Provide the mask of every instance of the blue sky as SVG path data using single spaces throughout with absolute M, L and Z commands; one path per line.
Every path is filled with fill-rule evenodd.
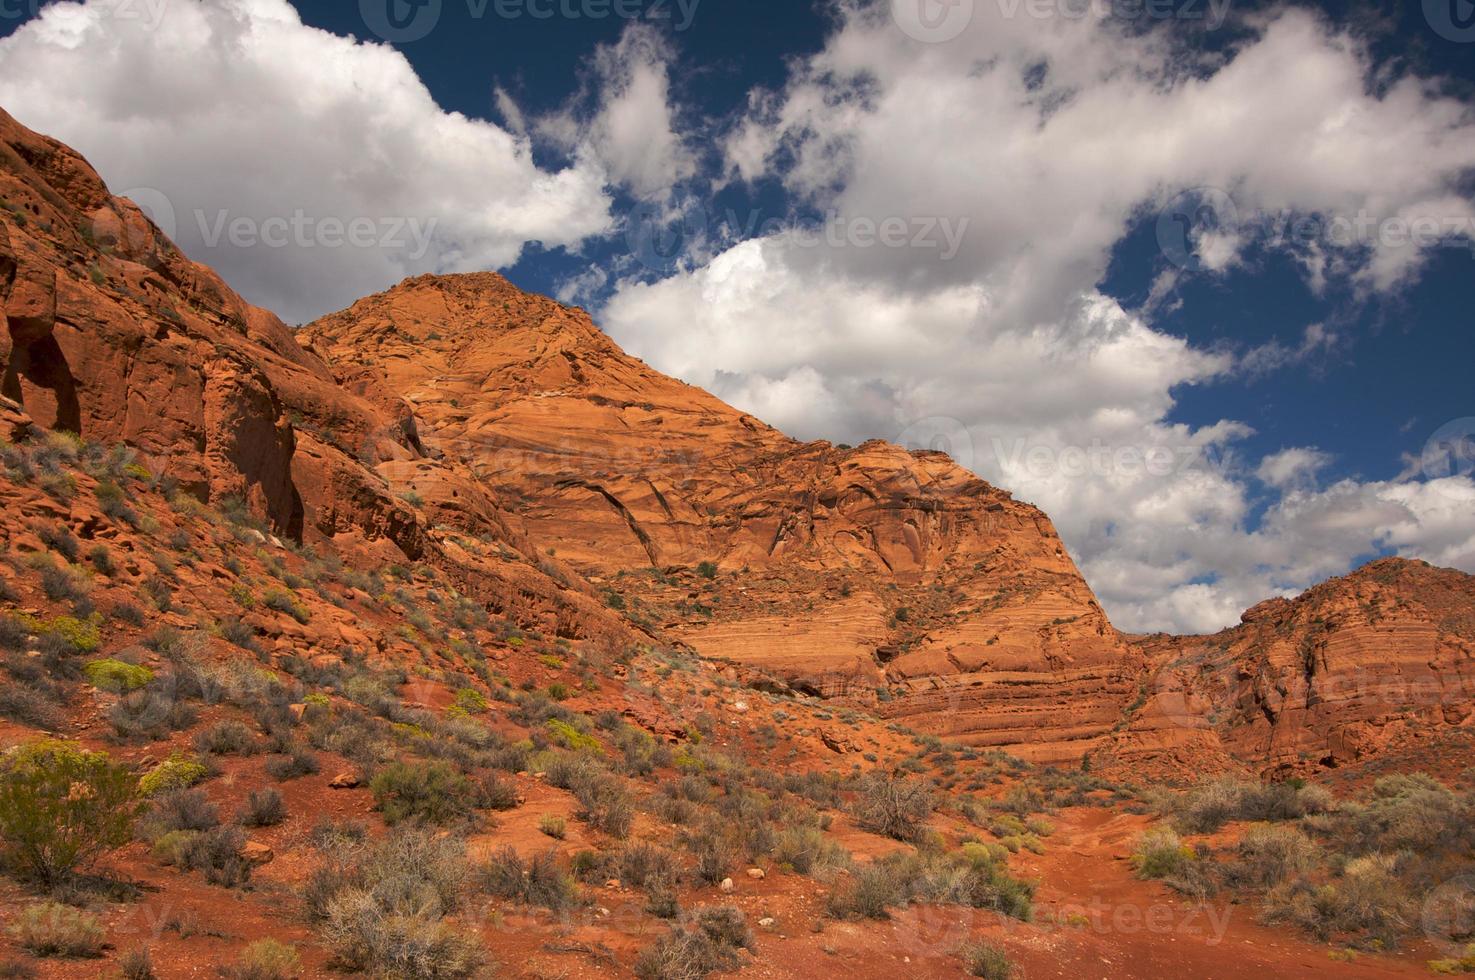
M 66 140 L 251 299 L 300 322 L 415 272 L 499 268 L 521 286 L 582 304 L 631 352 L 799 435 L 852 442 L 871 437 L 950 448 L 965 465 L 1047 509 L 1119 626 L 1208 631 L 1267 594 L 1292 592 L 1376 554 L 1399 553 L 1475 570 L 1475 455 L 1424 466 L 1430 444 L 1470 447 L 1475 250 L 1475 7 L 1466 0 L 1325 5 L 1155 0 L 415 0 L 295 3 L 263 0 L 92 0 L 0 14 L 0 103 L 28 125 Z M 361 248 L 331 248 L 311 238 L 262 243 L 266 221 L 298 214 L 308 222 L 371 220 L 379 238 Z M 893 245 L 874 240 L 886 221 L 898 232 Z M 221 233 L 237 217 L 255 234 Z

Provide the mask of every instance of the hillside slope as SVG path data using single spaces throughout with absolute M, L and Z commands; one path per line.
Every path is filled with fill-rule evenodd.
M 1118 719 L 1134 688 L 1137 657 L 1112 628 L 1045 515 L 959 468 L 947 456 L 872 442 L 854 449 L 794 440 L 702 391 L 663 375 L 621 351 L 582 311 L 521 292 L 497 274 L 414 278 L 303 328 L 303 343 L 345 377 L 368 369 L 383 374 L 389 389 L 412 405 L 430 451 L 460 461 L 515 510 L 519 528 L 628 604 L 633 613 L 685 640 L 706 656 L 728 660 L 814 693 L 868 704 L 927 732 L 1045 759 L 1080 758 Z M 405 468 L 403 476 L 432 507 L 445 500 L 445 489 Z M 680 574 L 710 561 L 707 577 Z

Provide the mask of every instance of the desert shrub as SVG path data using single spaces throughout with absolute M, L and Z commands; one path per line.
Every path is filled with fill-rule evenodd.
M 0 614 L 0 649 L 17 651 L 24 650 L 32 630 L 31 624 L 24 618 L 10 614 Z
M 740 911 L 733 907 L 700 910 L 692 922 L 674 929 L 641 954 L 635 965 L 635 975 L 642 980 L 700 980 L 713 972 L 735 968 L 740 962 L 736 951 L 740 948 L 752 948 L 753 940 Z
M 1384 855 L 1371 855 L 1351 861 L 1337 880 L 1319 885 L 1304 877 L 1272 889 L 1266 896 L 1261 919 L 1270 924 L 1292 923 L 1323 941 L 1336 934 L 1357 934 L 1386 948 L 1395 945 L 1399 935 L 1415 921 L 1418 906 L 1395 874 L 1395 859 Z
M 566 836 L 566 821 L 559 816 L 549 814 L 540 817 L 539 828 L 542 833 L 557 840 L 563 840 Z
M 494 897 L 511 900 L 520 900 L 524 894 L 527 865 L 510 845 L 497 850 L 484 862 L 475 869 L 474 876 L 479 890 Z
M 456 930 L 439 917 L 390 911 L 382 907 L 371 893 L 350 889 L 335 897 L 329 906 L 323 932 L 328 944 L 347 967 L 402 980 L 451 980 L 472 975 L 484 963 L 480 941 L 473 935 Z
M 94 613 L 83 620 L 73 616 L 58 616 L 46 621 L 35 623 L 34 628 L 42 642 L 43 648 L 50 647 L 59 653 L 89 653 L 97 649 L 102 642 L 97 617 Z
M 271 938 L 267 938 L 250 943 L 245 947 L 234 964 L 221 971 L 228 980 L 291 980 L 299 974 L 300 960 L 294 948 Z
M 49 600 L 56 601 L 68 601 L 81 599 L 88 594 L 87 584 L 79 574 L 68 566 L 60 566 L 48 560 L 39 564 L 38 570 L 43 591 Z
M 1013 966 L 1007 954 L 996 945 L 981 941 L 967 944 L 959 950 L 959 954 L 969 975 L 987 980 L 1009 980 L 1013 975 Z
M 421 830 L 398 830 L 376 843 L 367 845 L 363 826 L 323 824 L 314 829 L 310 839 L 327 857 L 311 874 L 302 894 L 311 921 L 325 922 L 335 899 L 354 890 L 369 896 L 386 915 L 417 915 L 438 918 L 457 909 L 468 874 L 464 842 L 452 836 L 438 837 Z
M 24 686 L 20 679 L 0 684 L 0 715 L 18 723 L 45 730 L 56 730 L 66 722 L 60 704 L 39 687 Z
M 226 719 L 218 722 L 197 734 L 193 743 L 196 750 L 203 754 L 225 755 L 230 754 L 251 755 L 260 751 L 261 746 L 251 729 L 242 722 L 232 719 Z
M 157 980 L 150 949 L 146 946 L 137 946 L 125 952 L 120 956 L 118 966 L 122 980 Z
M 894 854 L 855 869 L 848 880 L 831 892 L 828 902 L 829 913 L 840 918 L 856 915 L 878 919 L 887 917 L 887 908 L 916 901 L 990 909 L 1025 922 L 1032 916 L 1033 883 L 1014 878 L 1000 859 L 985 847 L 966 847 L 948 856 L 937 852 Z
M 114 619 L 131 626 L 140 627 L 145 623 L 145 616 L 142 610 L 132 602 L 120 601 L 114 604 L 111 611 Z
M 153 678 L 153 672 L 145 667 L 113 659 L 103 659 L 88 662 L 84 668 L 84 673 L 92 685 L 99 689 L 121 694 L 133 692 L 147 685 Z
M 257 633 L 256 629 L 239 618 L 229 617 L 219 623 L 219 630 L 222 637 L 234 645 L 244 650 L 253 651 L 257 649 L 256 637 Z
M 1159 828 L 1146 832 L 1138 838 L 1130 859 L 1137 876 L 1144 879 L 1164 879 L 1183 871 L 1185 866 L 1198 860 L 1198 856 L 1193 847 L 1183 842 L 1175 832 L 1168 828 Z
M 1227 863 L 1223 869 L 1227 883 L 1233 886 L 1266 889 L 1279 885 L 1287 879 L 1310 871 L 1317 862 L 1317 851 L 1315 843 L 1297 828 L 1287 826 L 1257 825 L 1248 829 L 1241 838 L 1236 849 L 1236 859 Z
M 97 916 L 56 902 L 44 902 L 24 907 L 6 930 L 17 944 L 37 957 L 96 957 L 101 955 L 105 936 L 104 930 Z
M 624 885 L 643 889 L 658 881 L 671 882 L 677 877 L 678 866 L 675 856 L 670 852 L 655 845 L 643 842 L 636 842 L 625 845 L 618 854 L 617 860 L 618 876 Z
M 1475 944 L 1470 944 L 1457 956 L 1429 961 L 1428 965 L 1432 973 L 1447 975 L 1475 973 Z
M 576 815 L 595 829 L 621 840 L 627 836 L 634 819 L 634 802 L 621 780 L 599 769 L 581 772 L 568 787 L 581 806 Z
M 556 852 L 551 850 L 535 856 L 530 862 L 524 862 L 510 846 L 499 849 L 473 872 L 479 890 L 495 897 L 543 907 L 556 911 L 572 907 L 578 900 L 577 887 L 571 877 L 559 865 Z
M 262 598 L 262 603 L 268 608 L 287 614 L 300 623 L 305 624 L 310 620 L 310 613 L 295 595 L 285 589 L 275 588 L 266 592 Z
M 280 781 L 285 781 L 303 776 L 317 773 L 320 769 L 320 763 L 317 756 L 305 747 L 293 744 L 283 756 L 269 760 L 266 765 L 267 774 Z
M 393 825 L 406 821 L 412 821 L 445 825 L 466 818 L 474 812 L 475 795 L 470 780 L 445 762 L 433 761 L 416 765 L 400 761 L 390 764 L 374 776 L 369 787 L 387 824 Z
M 464 687 L 456 691 L 453 700 L 453 707 L 468 714 L 484 713 L 489 707 L 486 697 L 474 688 Z
M 822 874 L 850 865 L 850 857 L 843 847 L 829 838 L 818 827 L 788 826 L 779 831 L 772 854 L 774 860 L 803 875 Z
M 931 786 L 921 781 L 894 777 L 878 773 L 866 778 L 861 785 L 854 809 L 857 821 L 864 829 L 902 841 L 913 842 L 919 839 L 934 808 L 934 798 Z
M 192 786 L 204 779 L 211 772 L 206 766 L 179 753 L 175 753 L 138 780 L 138 791 L 145 796 L 154 796 L 160 793 Z
M 196 789 L 180 789 L 161 794 L 156 798 L 150 811 L 143 821 L 149 837 L 160 837 L 171 832 L 180 831 L 200 832 L 215 828 L 220 822 L 218 812 L 203 791 Z
M 245 805 L 238 817 L 238 821 L 245 827 L 263 827 L 277 825 L 286 819 L 287 811 L 280 792 L 273 787 L 250 792 Z
M 720 826 L 710 824 L 696 833 L 683 836 L 683 843 L 696 859 L 694 871 L 698 881 L 710 884 L 720 883 L 729 874 L 738 857 L 739 847 L 732 837 Z
M 37 529 L 38 536 L 49 549 L 60 555 L 69 563 L 75 563 L 78 559 L 80 552 L 80 546 L 76 538 L 67 527 L 60 525 L 42 526 Z
M 106 545 L 99 544 L 88 550 L 87 557 L 97 571 L 101 574 L 108 576 L 114 575 L 117 569 L 110 550 Z
M 602 747 L 598 739 L 582 731 L 570 722 L 555 718 L 546 722 L 546 729 L 551 740 L 567 749 L 576 751 L 599 752 Z
M 245 843 L 245 836 L 239 827 L 225 826 L 194 834 L 180 841 L 180 846 L 174 862 L 187 869 L 201 872 L 208 883 L 224 887 L 234 887 L 245 884 L 251 876 L 251 866 L 241 853 Z
M 1280 821 L 1297 819 L 1308 815 L 1326 812 L 1334 804 L 1329 794 L 1322 788 L 1293 781 L 1270 784 L 1225 778 L 1206 783 L 1170 801 L 1166 808 L 1177 828 L 1184 833 L 1213 833 L 1231 821 Z
M 477 805 L 487 809 L 499 811 L 511 810 L 517 807 L 519 798 L 515 784 L 493 772 L 485 772 L 476 778 Z
M 130 773 L 103 753 L 84 750 L 77 743 L 45 739 L 12 748 L 0 760 L 0 838 L 6 863 L 46 885 L 53 885 L 106 851 L 128 843 L 138 811 L 138 783 Z
M 188 729 L 198 721 L 198 712 L 193 706 L 178 696 L 178 685 L 173 674 L 159 674 L 145 687 L 124 695 L 108 708 L 107 717 L 116 735 L 122 738 L 162 738 L 170 732 Z
M 107 516 L 136 528 L 139 524 L 139 519 L 137 514 L 128 503 L 125 493 L 116 483 L 109 480 L 104 480 L 98 483 L 94 491 L 101 511 Z
M 529 862 L 526 883 L 525 900 L 530 904 L 554 910 L 561 910 L 574 906 L 578 900 L 578 891 L 573 879 L 560 866 L 556 851 L 550 850 L 537 855 Z

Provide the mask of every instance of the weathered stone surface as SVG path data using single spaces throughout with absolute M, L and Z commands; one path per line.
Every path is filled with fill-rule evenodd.
M 1116 723 L 1134 692 L 1141 658 L 1112 628 L 1045 515 L 966 472 L 945 456 L 872 441 L 855 449 L 798 442 L 702 391 L 660 374 L 619 349 L 582 311 L 522 292 L 496 274 L 414 278 L 303 328 L 305 342 L 346 380 L 373 367 L 417 414 L 419 439 L 431 457 L 459 460 L 500 498 L 520 502 L 507 521 L 573 568 L 601 581 L 653 568 L 681 570 L 709 561 L 734 584 L 708 613 L 661 609 L 666 629 L 708 657 L 729 660 L 802 692 L 856 700 L 927 732 L 1042 758 L 1078 758 Z M 407 460 L 380 470 L 422 496 L 439 520 L 454 521 L 473 504 Z

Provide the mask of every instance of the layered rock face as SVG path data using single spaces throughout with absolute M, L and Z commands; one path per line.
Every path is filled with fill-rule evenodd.
M 1092 763 L 1188 778 L 1217 768 L 1283 772 L 1356 764 L 1474 721 L 1475 580 L 1456 572 L 1391 560 L 1246 613 L 1244 625 L 1210 638 L 1124 638 L 1113 629 L 1044 514 L 960 469 L 943 455 L 872 442 L 856 448 L 800 442 L 624 354 L 582 311 L 520 291 L 496 274 L 411 279 L 295 334 L 270 313 L 247 304 L 206 267 L 185 258 L 131 202 L 114 197 L 81 157 L 0 113 L 0 437 L 38 426 L 136 446 L 144 464 L 203 500 L 240 499 L 284 536 L 326 550 L 441 567 L 458 588 L 514 622 L 555 635 L 680 639 L 745 679 L 854 703 L 925 732 L 1042 761 Z
M 27 129 L 0 110 L 0 301 L 6 326 L 0 333 L 0 390 L 19 418 L 102 442 L 124 442 L 139 450 L 141 463 L 204 501 L 238 498 L 283 536 L 315 546 L 368 553 L 389 561 L 433 561 L 496 607 L 567 631 L 574 620 L 588 620 L 582 628 L 625 629 L 574 577 L 535 556 L 525 539 L 505 523 L 500 505 L 475 479 L 446 460 L 429 458 L 419 442 L 413 412 L 370 374 L 337 379 L 319 358 L 303 350 L 279 318 L 242 300 L 210 268 L 187 259 L 131 201 L 112 196 L 97 173 L 73 150 Z M 421 469 L 458 500 L 459 519 L 435 530 L 423 509 L 395 494 L 389 473 Z
M 414 407 L 427 453 L 460 461 L 515 512 L 519 528 L 606 588 L 618 588 L 618 578 L 653 568 L 672 572 L 710 562 L 720 570 L 718 589 L 693 592 L 671 608 L 651 599 L 650 616 L 698 650 L 822 695 L 863 701 L 922 730 L 1038 757 L 1077 758 L 1117 722 L 1134 689 L 1139 657 L 1114 632 L 1044 514 L 975 478 L 944 456 L 873 442 L 854 449 L 795 441 L 702 391 L 660 374 L 622 351 L 579 310 L 521 292 L 498 275 L 415 278 L 304 328 L 301 339 L 346 379 L 364 371 L 383 374 L 390 389 Z M 450 506 L 442 489 L 408 465 L 394 475 L 433 506 Z
M 1141 709 L 1101 757 L 1161 764 L 1172 759 L 1198 766 L 1209 760 L 1222 768 L 1240 765 L 1265 774 L 1312 772 L 1370 761 L 1457 728 L 1475 728 L 1475 578 L 1457 571 L 1394 558 L 1372 562 L 1354 573 L 1316 586 L 1293 600 L 1271 599 L 1245 612 L 1242 625 L 1207 638 L 1149 637 L 1138 644 L 1154 667 Z

